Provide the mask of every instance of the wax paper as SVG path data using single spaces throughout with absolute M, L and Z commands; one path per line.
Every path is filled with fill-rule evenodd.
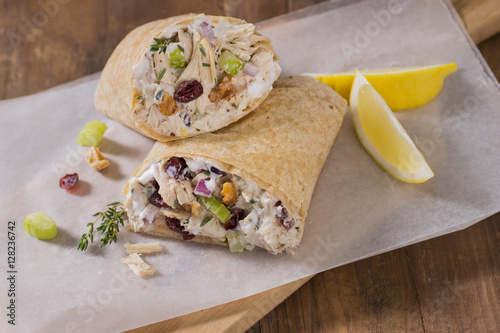
M 396 113 L 397 117 L 420 149 L 436 175 L 424 184 L 407 184 L 393 179 L 380 168 L 363 149 L 356 138 L 351 118 L 347 115 L 318 181 L 309 211 L 303 241 L 294 256 L 273 255 L 257 250 L 234 255 L 225 248 L 161 238 L 163 252 L 142 257 L 159 271 L 153 277 L 139 278 L 119 259 L 126 256 L 123 243 L 151 242 L 159 239 L 126 231 L 119 232 L 118 243 L 101 249 L 94 243 L 85 254 L 77 250 L 79 239 L 95 212 L 103 210 L 109 202 L 122 200 L 120 193 L 129 176 L 141 163 L 153 145 L 152 141 L 98 113 L 93 106 L 93 96 L 99 74 L 42 93 L 0 102 L 1 210 L 2 277 L 0 287 L 3 312 L 2 331 L 35 332 L 105 332 L 131 329 L 245 297 L 321 271 L 466 227 L 500 210 L 500 153 L 500 122 L 498 85 L 467 35 L 450 4 L 432 0 L 420 1 L 377 1 L 329 2 L 261 23 L 258 30 L 272 39 L 285 75 L 313 72 L 334 72 L 367 69 L 433 65 L 455 61 L 459 70 L 447 77 L 442 91 L 433 101 L 422 107 Z M 76 144 L 76 136 L 86 122 L 95 119 L 105 122 L 109 128 L 100 147 L 111 166 L 101 172 L 93 171 L 84 160 L 85 149 Z M 35 239 L 23 230 L 22 222 L 25 215 L 43 210 L 57 221 L 58 235 L 49 242 Z M 79 173 L 80 181 L 72 193 L 59 188 L 59 177 L 72 172 Z M 8 266 L 8 221 L 15 221 L 15 264 Z M 15 327 L 7 323 L 11 299 L 15 302 Z M 12 286 L 16 296 L 7 295 Z

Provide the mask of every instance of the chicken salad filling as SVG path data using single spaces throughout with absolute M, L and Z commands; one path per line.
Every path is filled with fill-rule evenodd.
M 150 233 L 167 228 L 181 235 L 184 240 L 189 240 L 197 236 L 204 236 L 228 244 L 231 252 L 240 252 L 244 249 L 251 250 L 256 246 L 266 249 L 275 254 L 293 249 L 299 244 L 303 226 L 300 217 L 291 214 L 282 202 L 255 184 L 236 175 L 225 172 L 217 165 L 193 158 L 173 157 L 163 163 L 153 163 L 140 175 L 131 179 L 129 183 L 130 189 L 125 202 L 130 225 L 133 231 Z
M 171 26 L 154 39 L 133 69 L 133 85 L 135 90 L 133 118 L 139 124 L 156 131 L 163 136 L 188 136 L 204 132 L 210 132 L 242 117 L 248 107 L 252 107 L 264 94 L 272 89 L 272 85 L 281 72 L 268 38 L 256 33 L 255 26 L 244 21 L 234 23 L 203 15 L 199 15 L 188 24 Z

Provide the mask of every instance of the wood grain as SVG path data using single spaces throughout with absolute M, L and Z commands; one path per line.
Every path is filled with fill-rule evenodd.
M 318 274 L 307 283 L 308 278 L 241 300 L 141 328 L 133 332 L 198 331 L 225 332 L 242 332 L 250 327 L 249 332 L 459 332 L 500 332 L 500 213 L 466 230 L 394 251 Z M 187 12 L 203 12 L 210 14 L 239 16 L 253 23 L 319 2 L 321 0 L 239 0 L 149 1 L 146 5 L 140 0 L 79 1 L 73 0 L 0 0 L 0 35 L 4 38 L 0 52 L 0 99 L 11 98 L 37 92 L 101 70 L 115 46 L 132 28 L 148 21 Z M 499 32 L 499 0 L 452 0 L 475 41 L 483 40 Z M 480 49 L 495 75 L 500 78 L 500 34 L 480 44 Z M 264 315 L 278 304 L 277 308 Z
M 250 329 L 250 333 L 265 332 L 500 332 L 500 233 L 500 213 L 489 218 L 467 229 L 324 272 L 317 275 Z
M 460 15 L 471 37 L 475 43 L 479 43 L 496 34 L 500 29 L 500 6 L 498 0 L 454 0 L 453 2 L 455 7 Z
M 128 333 L 178 332 L 176 333 L 202 332 L 243 332 L 268 313 L 311 278 L 310 276 L 279 287 L 239 300 L 172 319 L 128 331 Z

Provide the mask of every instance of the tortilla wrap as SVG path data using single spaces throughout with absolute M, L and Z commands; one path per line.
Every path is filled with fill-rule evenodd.
M 255 32 L 255 26 L 239 19 L 228 17 L 188 14 L 155 21 L 143 25 L 133 30 L 120 42 L 105 65 L 95 93 L 95 105 L 97 110 L 146 136 L 161 141 L 171 141 L 214 131 L 238 120 L 253 110 L 266 98 L 281 70 L 269 39 Z M 223 70 L 219 62 L 224 56 L 224 52 L 237 57 L 246 66 L 231 75 Z M 192 86 L 181 87 L 181 83 L 196 81 L 202 86 L 203 94 L 190 101 L 180 100 L 187 95 L 181 92 L 192 91 Z M 168 45 L 163 49 L 158 49 L 159 41 Z M 183 62 L 178 64 L 176 56 Z
M 285 244 L 270 246 L 256 245 L 276 253 L 296 247 L 301 238 L 307 213 L 314 188 L 320 172 L 342 123 L 347 107 L 346 101 L 330 88 L 314 78 L 303 76 L 280 78 L 266 100 L 253 112 L 247 117 L 215 133 L 207 133 L 190 139 L 165 143 L 157 142 L 144 162 L 133 175 L 122 193 L 127 196 L 126 207 L 130 220 L 128 229 L 173 238 L 182 238 L 181 234 L 172 231 L 163 223 L 155 223 L 158 227 L 141 230 L 137 216 L 131 204 L 131 184 L 137 184 L 142 175 L 154 165 L 159 165 L 160 173 L 164 174 L 165 163 L 173 157 L 179 157 L 204 161 L 210 165 L 215 165 L 226 173 L 234 175 L 254 184 L 281 202 L 288 212 L 289 216 L 295 218 L 293 227 L 298 231 L 292 247 Z M 204 237 L 196 234 L 193 241 L 223 245 L 228 243 L 222 238 Z

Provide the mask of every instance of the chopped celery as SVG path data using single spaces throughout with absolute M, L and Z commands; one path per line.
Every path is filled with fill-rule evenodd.
M 50 239 L 54 238 L 57 234 L 57 230 L 55 220 L 47 215 L 43 212 L 39 212 L 28 215 L 24 220 L 23 223 L 24 230 L 33 236 L 39 239 Z
M 185 66 L 184 53 L 179 47 L 174 50 L 174 51 L 169 53 L 169 57 L 170 67 L 175 68 L 184 68 Z
M 103 138 L 103 136 L 107 128 L 106 124 L 96 120 L 86 123 L 78 135 L 77 139 L 77 143 L 82 146 L 95 147 L 99 145 Z
M 238 75 L 245 65 L 245 61 L 239 58 L 231 52 L 227 50 L 225 50 L 221 55 L 219 59 L 219 63 L 221 67 L 225 72 L 234 76 Z
M 226 236 L 228 243 L 230 251 L 231 252 L 242 252 L 245 248 L 245 243 L 241 233 L 237 231 L 233 230 L 228 230 Z
M 231 216 L 231 212 L 220 202 L 214 197 L 213 196 L 209 197 L 198 196 L 197 200 L 198 200 L 203 207 L 211 212 L 224 224 L 228 221 Z

